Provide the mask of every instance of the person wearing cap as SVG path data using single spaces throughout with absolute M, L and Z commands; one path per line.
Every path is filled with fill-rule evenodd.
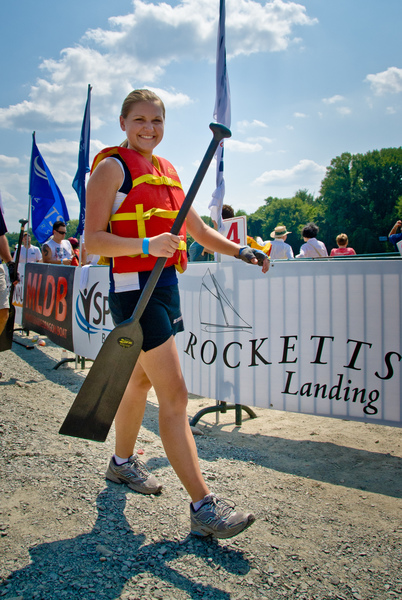
M 287 231 L 287 226 L 279 225 L 271 232 L 270 237 L 273 238 L 270 255 L 270 260 L 287 259 L 293 259 L 294 257 L 293 251 L 290 245 L 286 243 L 287 235 L 292 232 Z
M 79 260 L 80 254 L 79 247 L 79 243 L 77 239 L 73 237 L 71 237 L 67 239 L 70 243 L 73 251 L 73 255 L 71 261 L 71 266 L 79 266 Z

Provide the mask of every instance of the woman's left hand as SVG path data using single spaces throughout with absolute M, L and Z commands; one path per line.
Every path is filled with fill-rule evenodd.
M 262 272 L 265 273 L 269 270 L 270 265 L 270 261 L 266 254 L 262 251 L 245 246 L 246 247 L 241 248 L 239 253 L 236 257 L 250 264 L 258 265 L 262 267 Z

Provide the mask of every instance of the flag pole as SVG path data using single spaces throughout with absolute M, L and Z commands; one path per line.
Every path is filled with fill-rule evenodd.
M 81 267 L 82 259 L 82 237 L 84 232 L 86 203 L 86 190 L 85 186 L 87 173 L 90 171 L 89 162 L 90 140 L 90 107 L 92 86 L 88 83 L 87 99 L 85 107 L 81 131 L 78 159 L 78 167 L 72 185 L 76 192 L 80 203 L 80 208 L 79 221 L 75 235 L 80 237 L 79 242 L 80 251 L 79 264 Z
M 27 215 L 28 224 L 27 231 L 29 236 L 29 230 L 31 222 L 31 216 L 32 202 L 32 198 L 30 193 L 28 193 L 29 202 L 28 205 L 28 217 Z M 31 173 L 32 167 L 32 153 L 31 151 L 30 166 L 29 172 Z M 33 139 L 35 139 L 35 130 L 32 135 L 33 135 Z
M 230 88 L 226 64 L 225 22 L 226 11 L 225 10 L 225 0 L 220 0 L 219 19 L 217 42 L 216 71 L 216 98 L 213 116 L 216 121 L 230 128 L 231 122 Z M 209 206 L 211 213 L 211 218 L 217 223 L 218 231 L 222 231 L 222 210 L 223 200 L 225 193 L 225 184 L 223 175 L 224 165 L 224 141 L 222 140 L 219 145 L 216 154 L 217 163 L 216 180 L 216 188 L 212 195 Z

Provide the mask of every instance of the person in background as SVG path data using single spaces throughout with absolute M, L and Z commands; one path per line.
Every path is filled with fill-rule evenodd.
M 73 237 L 71 237 L 67 239 L 70 243 L 73 250 L 73 255 L 71 261 L 71 266 L 79 266 L 79 260 L 80 254 L 79 247 L 79 243 L 77 239 Z
M 75 237 L 70 237 L 68 240 L 72 247 L 73 251 L 73 255 L 72 259 L 71 266 L 80 266 L 80 255 L 79 242 Z M 83 243 L 81 245 L 81 265 L 87 264 L 87 259 L 85 247 Z
M 319 258 L 328 257 L 328 253 L 325 244 L 317 239 L 317 235 L 319 230 L 318 226 L 313 223 L 309 223 L 302 229 L 302 236 L 305 243 L 301 247 L 300 252 L 295 258 Z
M 234 218 L 235 214 L 234 215 L 234 210 L 232 206 L 223 203 L 222 208 L 222 218 L 223 220 L 231 218 Z M 213 221 L 215 229 L 217 230 L 218 226 L 216 222 L 214 221 Z
M 73 249 L 69 241 L 65 239 L 67 231 L 65 222 L 61 221 L 56 221 L 53 225 L 53 236 L 42 246 L 42 255 L 44 263 L 53 264 L 70 265 L 73 257 Z
M 31 237 L 26 231 L 23 236 L 23 245 L 20 252 L 19 263 L 22 264 L 29 263 L 42 262 L 42 254 L 40 248 L 36 246 L 31 245 Z M 16 246 L 13 259 L 15 259 L 18 246 L 17 244 Z
M 212 260 L 213 251 L 208 250 L 198 243 L 199 242 L 194 241 L 189 248 L 189 262 L 195 262 Z M 234 209 L 229 205 L 224 204 L 222 207 L 222 219 L 228 219 L 234 217 Z M 218 224 L 213 220 L 214 229 L 218 231 Z
M 356 255 L 355 249 L 348 247 L 348 237 L 345 233 L 341 233 L 336 237 L 336 241 L 339 248 L 333 248 L 331 251 L 330 256 L 347 256 Z
M 4 219 L 3 213 L 0 204 L 0 258 L 7 265 L 10 282 L 15 283 L 18 279 L 18 275 L 15 268 L 15 264 L 12 258 L 7 238 L 5 234 L 7 233 L 7 228 Z M 7 288 L 6 274 L 4 270 L 4 265 L 0 263 L 0 335 L 2 334 L 7 322 L 9 315 L 9 292 Z M 0 372 L 0 377 L 2 376 Z
M 388 238 L 390 242 L 394 245 L 395 251 L 398 251 L 397 243 L 402 240 L 402 220 L 398 219 L 396 222 L 389 233 Z M 397 234 L 397 232 L 399 228 L 399 232 Z
M 203 246 L 198 243 L 199 242 L 194 241 L 189 248 L 189 262 L 199 262 L 212 260 L 210 258 L 210 254 L 205 250 Z
M 271 251 L 269 256 L 271 260 L 282 259 L 293 259 L 294 257 L 293 251 L 290 245 L 286 243 L 287 235 L 292 232 L 288 232 L 286 227 L 282 225 L 275 227 L 274 231 L 271 232 L 270 237 L 274 239 L 271 243 Z
M 120 126 L 127 136 L 122 145 L 106 149 L 95 157 L 87 188 L 86 205 L 85 240 L 87 251 L 113 259 L 110 271 L 109 307 L 115 324 L 121 323 L 131 316 L 159 256 L 168 259 L 140 320 L 144 338 L 141 351 L 115 417 L 116 444 L 106 472 L 106 479 L 123 484 L 142 494 L 157 494 L 163 486 L 139 458 L 134 449 L 143 418 L 149 390 L 153 387 L 159 402 L 159 432 L 168 459 L 191 499 L 190 508 L 191 534 L 202 537 L 211 536 L 226 538 L 236 535 L 252 524 L 256 518 L 252 513 L 235 510 L 233 505 L 210 492 L 199 465 L 197 450 L 186 412 L 188 397 L 174 336 L 184 330 L 176 270 L 183 271 L 186 267 L 186 226 L 190 235 L 203 246 L 262 267 L 264 273 L 268 271 L 270 261 L 263 253 L 231 242 L 203 222 L 192 206 L 178 236 L 169 232 L 185 197 L 177 172 L 167 160 L 152 153 L 164 136 L 165 108 L 161 99 L 151 90 L 134 90 L 123 101 L 120 118 Z M 137 217 L 139 204 L 143 218 Z

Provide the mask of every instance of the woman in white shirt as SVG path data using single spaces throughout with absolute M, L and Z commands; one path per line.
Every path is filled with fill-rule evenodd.
M 326 247 L 324 243 L 316 239 L 319 230 L 318 226 L 313 223 L 309 223 L 302 229 L 302 236 L 305 243 L 301 247 L 300 252 L 295 258 L 319 258 L 328 257 L 328 253 Z

